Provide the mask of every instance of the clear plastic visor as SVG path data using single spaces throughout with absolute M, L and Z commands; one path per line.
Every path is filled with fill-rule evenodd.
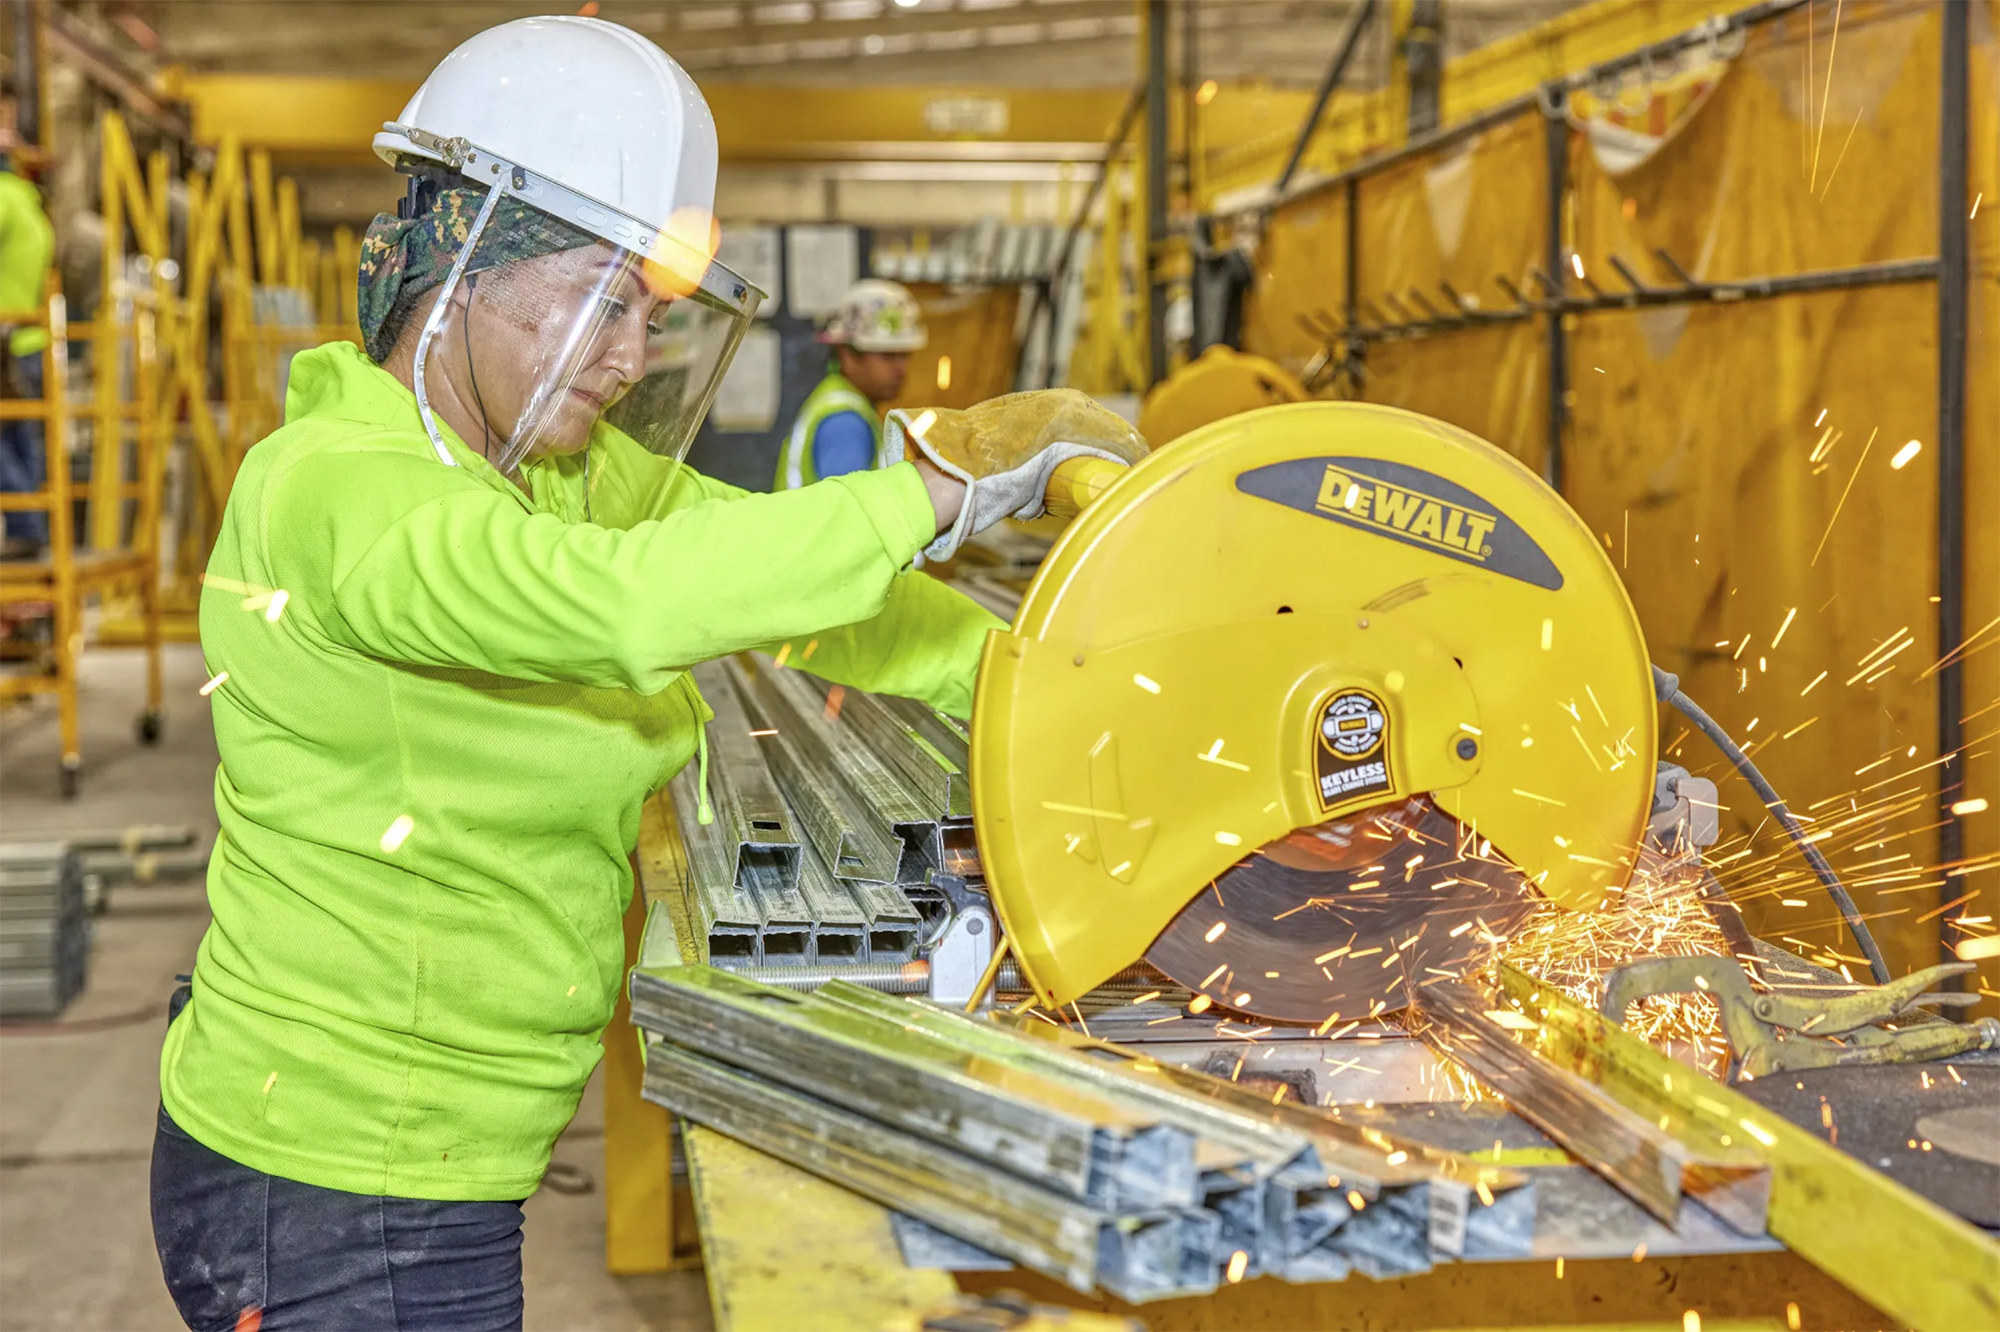
M 426 319 L 416 350 L 416 387 L 421 411 L 440 455 L 451 461 L 439 435 L 442 425 L 505 474 L 531 458 L 583 451 L 601 419 L 656 455 L 676 461 L 685 456 L 762 294 L 697 247 L 663 234 L 646 253 L 577 232 L 584 244 L 550 250 L 545 219 L 518 228 L 519 236 L 495 235 L 495 198 L 489 197 L 462 240 L 458 257 Z

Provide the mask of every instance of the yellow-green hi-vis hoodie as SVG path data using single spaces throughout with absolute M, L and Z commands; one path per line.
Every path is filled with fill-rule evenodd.
M 531 498 L 453 438 L 454 468 L 436 457 L 409 391 L 350 345 L 336 343 L 294 359 L 285 425 L 250 450 L 235 482 L 203 592 L 199 628 L 213 688 L 220 835 L 207 882 L 214 919 L 197 954 L 192 1002 L 170 1029 L 160 1068 L 165 1107 L 185 1130 L 215 1151 L 269 1174 L 348 1192 L 446 1200 L 516 1200 L 532 1193 L 596 1063 L 623 971 L 622 928 L 642 802 L 691 759 L 708 712 L 686 667 L 752 646 L 795 645 L 789 659 L 832 681 L 919 698 L 965 717 L 984 637 L 1001 622 L 960 594 L 908 567 L 935 528 L 922 480 L 909 465 L 853 474 L 787 494 L 749 495 L 656 457 L 605 424 L 592 434 L 589 517 L 581 455 L 530 464 Z

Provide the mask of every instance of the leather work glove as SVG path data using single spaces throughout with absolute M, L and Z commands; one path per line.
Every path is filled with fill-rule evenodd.
M 966 539 L 1008 517 L 1031 520 L 1044 514 L 1046 489 L 1057 466 L 1084 455 L 1130 466 L 1147 454 L 1147 444 L 1126 421 L 1074 388 L 1016 392 L 964 409 L 897 409 L 888 413 L 883 432 L 884 465 L 920 455 L 968 488 L 956 523 L 924 550 L 926 558 L 948 560 Z

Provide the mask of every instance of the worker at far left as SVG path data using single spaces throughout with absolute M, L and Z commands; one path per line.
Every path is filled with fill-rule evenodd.
M 927 346 L 928 334 L 919 302 L 902 284 L 882 279 L 865 279 L 851 285 L 817 340 L 832 348 L 827 374 L 808 395 L 778 454 L 774 490 L 794 489 L 827 477 L 865 470 L 877 464 L 884 411 L 903 391 L 911 354 Z
M 4 340 L 4 398 L 35 400 L 43 397 L 43 355 L 50 343 L 46 328 L 26 323 L 25 316 L 40 314 L 54 255 L 54 234 L 38 188 L 25 162 L 31 155 L 16 135 L 13 100 L 10 96 L 0 108 L 0 340 Z M 44 425 L 40 420 L 17 419 L 0 422 L 0 493 L 31 494 L 42 490 L 46 476 Z M 48 545 L 48 513 L 40 510 L 10 510 L 4 515 L 5 558 L 34 559 Z
M 708 708 L 687 668 L 759 646 L 827 679 L 968 715 L 981 648 L 1000 620 L 911 565 L 1010 515 L 1039 514 L 1052 467 L 1083 453 L 1128 462 L 1138 451 L 1040 440 L 951 460 L 944 452 L 781 494 L 749 494 L 704 478 L 681 462 L 763 293 L 713 259 L 717 132 L 702 93 L 668 54 L 630 30 L 590 16 L 518 19 L 474 36 L 448 56 L 373 145 L 409 182 L 397 216 L 377 216 L 361 246 L 357 303 L 365 346 L 331 343 L 293 359 L 284 424 L 246 454 L 203 583 L 200 622 L 220 763 L 214 784 L 221 832 L 208 879 L 211 921 L 164 1043 L 151 1191 L 156 1247 L 178 1311 L 193 1328 L 520 1328 L 523 1212 L 601 1054 L 624 975 L 624 932 L 642 804 L 692 761 L 706 782 Z

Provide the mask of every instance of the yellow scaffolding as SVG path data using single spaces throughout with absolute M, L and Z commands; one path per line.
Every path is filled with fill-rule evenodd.
M 339 227 L 328 247 L 302 237 L 296 182 L 274 177 L 268 151 L 245 151 L 232 134 L 221 139 L 208 172 L 191 171 L 186 179 L 187 217 L 183 272 L 176 270 L 166 218 L 170 179 L 165 155 L 154 153 L 142 175 L 128 129 L 117 113 L 106 113 L 100 125 L 105 233 L 102 262 L 106 293 L 118 292 L 125 283 L 127 230 L 147 262 L 153 308 L 159 312 L 160 367 L 157 382 L 138 385 L 128 401 L 116 377 L 99 377 L 93 395 L 96 439 L 111 441 L 123 422 L 147 438 L 162 477 L 172 448 L 184 441 L 188 457 L 186 492 L 169 518 L 174 536 L 160 552 L 165 634 L 178 641 L 193 641 L 201 575 L 219 527 L 236 469 L 251 445 L 282 423 L 284 370 L 291 353 L 330 340 L 358 341 L 352 276 L 358 263 L 358 243 L 351 229 Z M 118 346 L 132 337 L 107 295 L 107 309 L 93 326 L 96 363 L 114 365 Z M 310 318 L 272 324 L 260 309 L 260 294 L 291 290 Z M 143 631 L 131 615 L 114 615 L 104 629 L 108 640 L 130 642 Z M 219 313 L 220 399 L 212 398 L 211 309 Z
M 103 325 L 69 325 L 63 295 L 53 292 L 40 310 L 0 313 L 0 323 L 43 328 L 50 338 L 43 357 L 42 398 L 0 400 L 0 419 L 38 421 L 44 426 L 46 477 L 37 492 L 0 494 L 0 511 L 45 511 L 49 522 L 49 544 L 44 559 L 0 562 L 0 607 L 46 608 L 53 629 L 45 659 L 34 669 L 0 677 L 0 704 L 50 692 L 57 697 L 61 748 L 59 777 L 65 798 L 76 794 L 82 766 L 78 700 L 78 660 L 85 646 L 84 608 L 88 600 L 135 596 L 141 608 L 141 642 L 147 652 L 147 704 L 137 723 L 140 739 L 150 745 L 162 734 L 162 693 L 158 542 L 161 485 L 156 437 L 142 409 L 157 378 L 157 307 L 146 297 L 136 297 L 128 335 L 139 412 L 129 412 L 114 399 L 108 431 L 101 420 L 93 446 L 94 469 L 87 495 L 86 520 L 93 539 L 80 549 L 75 528 L 76 496 L 71 478 L 72 424 L 68 369 L 70 342 L 92 341 L 104 359 L 94 369 L 100 380 L 117 378 L 128 339 L 122 334 L 106 341 Z M 125 479 L 122 443 L 128 426 L 135 427 L 135 479 Z M 127 504 L 137 505 L 126 522 Z

